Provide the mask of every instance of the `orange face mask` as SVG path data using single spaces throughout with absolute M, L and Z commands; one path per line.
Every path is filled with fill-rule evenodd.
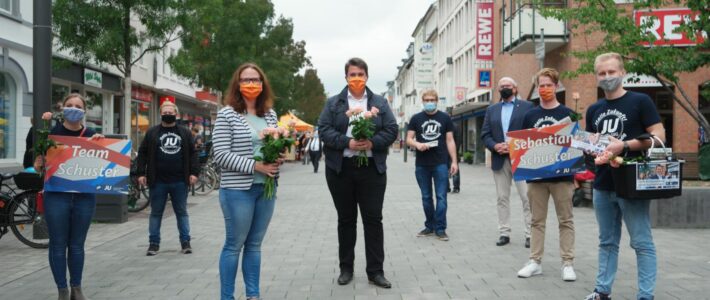
M 246 84 L 240 84 L 240 91 L 242 95 L 246 101 L 255 101 L 262 91 L 262 85 L 260 84 L 248 83 Z
M 555 88 L 553 87 L 540 87 L 539 90 L 540 99 L 543 101 L 547 102 L 551 101 L 555 99 Z
M 364 78 L 365 77 L 349 77 L 348 80 L 348 86 L 351 91 L 352 92 L 356 94 L 361 94 L 365 89 L 366 82 Z

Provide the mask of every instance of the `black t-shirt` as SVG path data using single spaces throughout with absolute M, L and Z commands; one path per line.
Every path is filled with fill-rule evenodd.
M 83 137 L 91 137 L 96 133 L 93 129 L 89 128 L 86 128 L 82 135 L 83 128 L 79 130 L 75 131 L 67 129 L 62 123 L 59 123 L 51 130 L 50 135 L 57 135 L 68 136 L 79 137 L 81 133 L 82 138 Z
M 182 143 L 188 143 L 181 138 L 178 126 L 168 127 L 161 126 L 157 136 L 158 140 L 156 144 L 156 178 L 158 182 L 165 183 L 172 183 L 184 181 L 183 155 L 187 155 L 183 151 Z
M 411 119 L 408 126 L 408 130 L 415 132 L 416 141 L 422 143 L 429 143 L 433 142 L 438 143 L 435 148 L 431 146 L 429 150 L 422 152 L 417 150 L 416 155 L 416 165 L 421 166 L 433 166 L 441 164 L 448 164 L 449 160 L 449 156 L 446 141 L 446 134 L 453 131 L 453 123 L 449 115 L 438 110 L 433 116 L 423 112 L 415 114 Z
M 561 104 L 552 109 L 545 109 L 540 106 L 535 107 L 527 112 L 524 117 L 523 124 L 523 129 L 538 128 L 549 126 L 569 116 L 574 111 Z M 550 182 L 573 181 L 574 176 L 562 176 L 560 177 L 556 177 L 526 181 L 529 182 Z
M 589 132 L 607 134 L 624 141 L 634 139 L 640 135 L 646 133 L 646 128 L 661 122 L 660 117 L 652 100 L 648 95 L 631 91 L 627 91 L 623 96 L 617 99 L 609 100 L 602 98 L 588 108 L 586 115 L 586 130 Z M 610 171 L 609 165 L 600 165 L 597 169 L 594 188 L 602 190 L 613 191 L 614 187 Z M 626 157 L 635 157 L 640 155 L 640 152 L 635 151 L 627 153 Z

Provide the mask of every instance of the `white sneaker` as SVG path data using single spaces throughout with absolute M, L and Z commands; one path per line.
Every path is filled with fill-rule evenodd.
M 542 266 L 533 260 L 531 260 L 516 274 L 521 278 L 527 278 L 535 275 L 539 275 L 542 274 Z
M 577 277 L 575 272 L 572 266 L 570 265 L 564 265 L 562 268 L 562 279 L 565 281 L 576 281 Z

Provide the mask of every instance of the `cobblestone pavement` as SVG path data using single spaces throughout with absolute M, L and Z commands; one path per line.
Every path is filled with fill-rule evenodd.
M 394 152 L 389 159 L 388 184 L 384 208 L 385 250 L 385 274 L 393 283 L 393 289 L 382 289 L 369 285 L 365 274 L 363 237 L 361 227 L 357 246 L 355 278 L 351 284 L 341 287 L 334 281 L 338 275 L 336 215 L 325 181 L 323 170 L 314 175 L 311 167 L 292 162 L 283 167 L 275 214 L 263 244 L 261 290 L 263 299 L 576 299 L 581 299 L 593 289 L 597 257 L 597 228 L 593 211 L 588 207 L 575 208 L 577 282 L 561 281 L 556 219 L 553 210 L 550 215 L 542 275 L 527 279 L 516 278 L 516 272 L 526 263 L 529 252 L 523 246 L 520 200 L 515 196 L 511 199 L 513 230 L 510 245 L 496 247 L 497 231 L 494 184 L 491 171 L 483 166 L 462 165 L 462 190 L 460 194 L 449 194 L 448 231 L 451 241 L 443 242 L 433 238 L 418 238 L 414 236 L 423 226 L 423 215 L 419 191 L 415 181 L 413 159 L 403 164 L 401 154 Z M 132 214 L 128 222 L 121 224 L 93 224 L 88 237 L 83 287 L 90 299 L 217 299 L 219 294 L 218 261 L 224 238 L 224 226 L 216 191 L 206 197 L 189 197 L 194 255 L 180 255 L 174 216 L 165 215 L 161 251 L 156 257 L 146 257 L 147 241 L 147 212 Z M 710 230 L 694 229 L 654 229 L 659 271 L 656 299 L 710 299 Z M 9 234 L 0 241 L 0 300 L 56 299 L 56 291 L 47 262 L 46 250 L 29 249 Z M 622 240 L 619 269 L 613 293 L 614 299 L 635 299 L 636 275 L 635 256 L 625 231 Z M 238 278 L 238 297 L 243 298 L 243 283 Z

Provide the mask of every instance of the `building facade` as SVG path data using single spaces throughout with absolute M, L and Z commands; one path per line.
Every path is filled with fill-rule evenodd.
M 0 52 L 0 169 L 11 168 L 17 169 L 21 164 L 26 148 L 26 138 L 31 126 L 30 120 L 32 115 L 33 74 L 32 47 L 33 28 L 32 24 L 33 16 L 32 6 L 25 1 L 15 0 L 0 0 Z

